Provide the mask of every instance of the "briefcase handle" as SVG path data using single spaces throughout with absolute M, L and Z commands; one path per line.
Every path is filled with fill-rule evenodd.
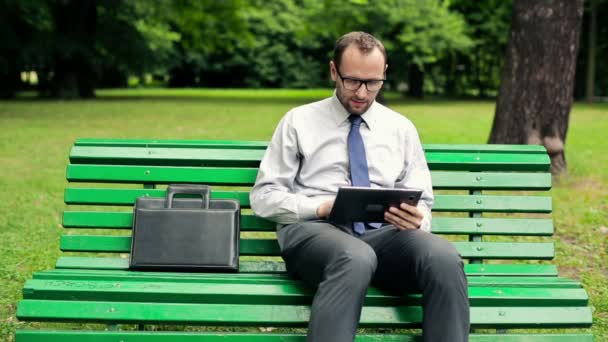
M 172 208 L 173 199 L 176 194 L 187 194 L 200 195 L 202 199 L 202 209 L 209 209 L 209 203 L 210 193 L 209 186 L 205 185 L 195 184 L 174 184 L 168 186 L 166 194 L 166 199 L 165 204 L 166 208 Z

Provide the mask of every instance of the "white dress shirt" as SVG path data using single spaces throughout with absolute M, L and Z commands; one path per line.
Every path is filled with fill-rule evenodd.
M 349 114 L 344 108 L 334 93 L 332 97 L 291 109 L 279 122 L 262 160 L 256 182 L 250 194 L 251 207 L 258 216 L 272 220 L 282 225 L 302 221 L 318 219 L 315 211 L 324 202 L 335 198 L 339 187 L 351 185 L 347 144 L 347 139 L 350 128 Z M 424 215 L 420 229 L 430 232 L 431 212 L 433 201 L 431 177 L 417 131 L 412 122 L 400 114 L 378 103 L 374 102 L 362 116 L 361 134 L 365 145 L 371 188 L 418 188 L 424 190 L 418 208 Z

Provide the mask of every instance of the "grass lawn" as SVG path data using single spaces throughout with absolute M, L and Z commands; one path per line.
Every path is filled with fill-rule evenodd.
M 281 116 L 293 106 L 330 95 L 331 90 L 137 90 L 121 91 L 98 91 L 99 99 L 86 101 L 17 100 L 0 103 L 0 242 L 0 340 L 12 340 L 11 335 L 20 324 L 15 320 L 15 304 L 20 298 L 22 285 L 34 271 L 52 268 L 59 254 L 58 244 L 61 233 L 61 213 L 64 207 L 63 193 L 68 152 L 75 139 L 82 137 L 181 139 L 217 139 L 268 140 Z M 570 126 L 566 147 L 570 173 L 554 182 L 554 217 L 556 221 L 556 261 L 562 275 L 581 280 L 589 293 L 594 311 L 594 332 L 597 341 L 608 341 L 608 138 L 608 104 L 576 104 L 571 115 Z M 404 101 L 388 94 L 389 105 L 409 117 L 416 124 L 424 143 L 486 143 L 494 112 L 494 103 L 489 101 L 462 101 L 428 100 L 421 102 Z

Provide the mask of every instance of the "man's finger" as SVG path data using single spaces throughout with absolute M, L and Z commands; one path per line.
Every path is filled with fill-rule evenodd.
M 423 216 L 422 212 L 415 206 L 410 205 L 406 203 L 401 203 L 400 208 L 405 211 L 416 217 L 422 218 Z
M 408 212 L 395 207 L 392 207 L 388 209 L 390 213 L 396 216 L 402 220 L 406 221 L 412 224 L 416 227 L 420 225 L 421 218 L 416 216 L 412 215 Z
M 385 220 L 390 223 L 394 226 L 400 229 L 417 229 L 418 227 L 413 223 L 406 220 L 404 220 L 397 216 L 389 212 L 385 212 Z

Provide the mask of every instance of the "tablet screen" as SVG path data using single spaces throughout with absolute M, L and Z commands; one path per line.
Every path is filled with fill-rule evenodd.
M 340 187 L 328 220 L 337 223 L 364 222 L 385 222 L 384 217 L 384 212 L 391 206 L 397 207 L 402 203 L 406 203 L 416 206 L 422 194 L 422 190 L 410 188 L 405 189 L 385 188 L 353 187 Z

